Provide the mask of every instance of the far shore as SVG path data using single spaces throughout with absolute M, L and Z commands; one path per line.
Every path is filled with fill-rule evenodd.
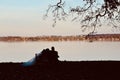
M 82 35 L 68 36 L 54 36 L 56 35 L 48 36 L 40 36 L 30 37 L 16 36 L 7 36 L 3 37 L 5 36 L 1 37 L 0 36 L 0 41 L 3 42 L 26 42 L 41 41 L 54 41 L 52 42 L 57 41 L 86 41 L 90 42 L 97 41 L 114 41 L 112 42 L 116 41 L 114 42 L 119 41 L 120 41 L 120 34 L 95 34 L 93 35 Z

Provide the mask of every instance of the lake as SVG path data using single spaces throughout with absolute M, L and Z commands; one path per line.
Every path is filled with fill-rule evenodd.
M 70 61 L 85 61 L 98 60 L 96 61 L 101 60 L 120 60 L 120 42 L 87 42 L 81 41 L 83 42 L 79 41 L 64 41 L 62 42 L 10 42 L 12 43 L 6 42 L 0 42 L 0 62 L 23 62 L 28 61 L 34 57 L 35 55 L 35 53 L 40 53 L 43 49 L 50 48 L 52 47 L 50 46 L 54 46 L 58 52 L 59 56 L 60 56 L 59 60 L 65 61 L 63 60 Z

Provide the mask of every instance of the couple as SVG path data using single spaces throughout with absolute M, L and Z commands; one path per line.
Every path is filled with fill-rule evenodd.
M 41 56 L 37 56 L 36 54 L 36 61 L 37 63 L 44 62 L 55 63 L 59 61 L 58 58 L 59 58 L 57 50 L 56 52 L 54 47 L 51 47 L 51 50 L 48 49 L 50 48 L 44 49 L 43 50 L 40 55 Z

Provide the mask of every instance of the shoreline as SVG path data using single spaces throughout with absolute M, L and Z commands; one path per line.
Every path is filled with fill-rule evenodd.
M 119 43 L 120 39 L 120 34 L 97 34 L 93 35 L 82 35 L 68 36 L 40 36 L 30 37 L 16 36 L 10 36 L 0 37 L 0 41 L 5 42 L 32 42 L 39 41 L 37 42 L 42 41 L 53 41 L 51 42 L 58 41 L 85 41 L 89 42 L 98 41 L 108 41 L 117 42 L 118 41 Z

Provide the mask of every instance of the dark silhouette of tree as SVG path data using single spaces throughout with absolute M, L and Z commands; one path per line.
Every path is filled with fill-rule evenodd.
M 105 0 L 101 0 L 101 2 L 99 1 L 101 3 L 96 2 L 99 0 L 81 0 L 79 1 L 84 3 L 84 5 L 83 6 L 79 5 L 78 7 L 76 4 L 76 7 L 71 7 L 69 11 L 70 12 L 65 11 L 65 1 L 67 4 L 67 1 L 59 0 L 58 1 L 55 5 L 49 5 L 49 8 L 48 8 L 45 16 L 48 16 L 49 13 L 52 13 L 54 24 L 53 22 L 53 26 L 55 26 L 56 22 L 62 20 L 66 20 L 66 17 L 70 15 L 71 14 L 75 14 L 73 18 L 72 17 L 72 21 L 78 21 L 80 22 L 82 26 L 81 27 L 83 30 L 84 32 L 87 28 L 91 28 L 93 29 L 91 33 L 90 34 L 95 32 L 96 28 L 97 27 L 102 26 L 105 21 L 107 21 L 107 25 L 108 24 L 113 27 L 116 28 L 120 28 L 120 0 Z M 103 4 L 102 2 L 103 1 Z

